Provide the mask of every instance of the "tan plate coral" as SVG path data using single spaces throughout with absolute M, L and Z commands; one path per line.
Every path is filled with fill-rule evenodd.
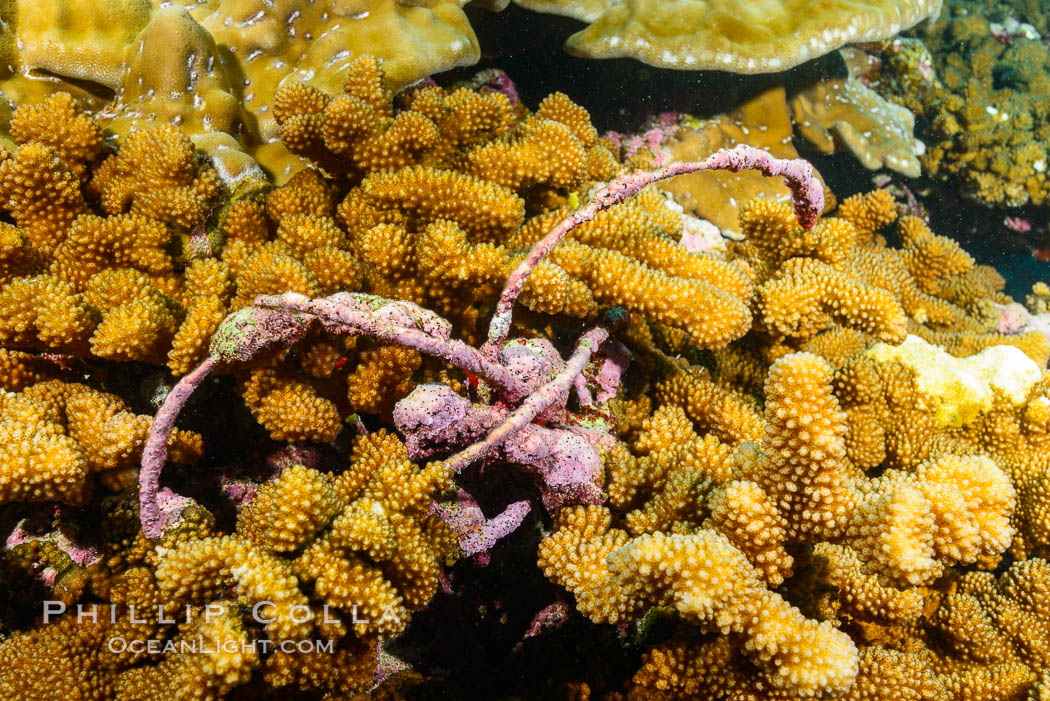
M 690 70 L 719 70 L 737 73 L 768 73 L 782 71 L 848 44 L 889 38 L 923 20 L 939 15 L 942 0 L 769 0 L 742 3 L 735 0 L 639 0 L 574 2 L 562 0 L 515 0 L 529 9 L 570 16 L 590 23 L 588 27 L 570 37 L 566 46 L 571 53 L 590 58 L 632 57 L 660 67 Z

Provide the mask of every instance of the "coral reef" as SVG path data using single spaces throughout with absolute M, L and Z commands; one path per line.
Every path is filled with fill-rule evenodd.
M 316 2 L 277 43 L 267 43 L 288 2 L 235 29 L 247 2 L 85 4 L 54 1 L 3 28 L 22 43 L 4 88 L 18 104 L 0 167 L 0 495 L 0 693 L 15 699 L 425 698 L 778 699 L 1033 699 L 1045 696 L 1050 670 L 1050 387 L 1047 285 L 1036 285 L 1025 309 L 1002 291 L 1003 279 L 882 189 L 839 200 L 792 148 L 788 92 L 779 87 L 706 124 L 657 117 L 652 140 L 600 138 L 587 111 L 559 92 L 529 110 L 499 73 L 448 89 L 428 81 L 396 94 L 391 88 L 478 51 L 458 3 L 368 5 Z M 797 126 L 906 170 L 892 155 L 916 149 L 905 133 L 887 149 L 877 134 L 852 143 L 834 101 L 842 82 L 792 94 Z M 195 113 L 159 87 L 186 36 L 201 42 Z M 379 30 L 419 48 L 381 62 L 353 47 L 335 57 L 351 9 L 366 13 L 352 41 L 373 45 Z M 934 11 L 934 4 L 886 4 L 866 15 L 881 33 Z M 237 184 L 231 170 L 249 151 L 282 172 L 274 183 Z M 156 60 L 155 77 L 121 93 L 105 123 L 87 86 L 136 83 Z M 574 6 L 597 17 L 588 37 L 643 3 Z M 87 15 L 88 42 L 55 19 L 74 6 Z M 880 48 L 917 68 L 925 60 L 914 42 Z M 907 72 L 853 76 L 902 93 Z M 707 246 L 694 213 L 733 235 Z M 424 30 L 464 44 L 427 54 Z M 97 52 L 96 73 L 80 74 L 77 50 Z M 219 73 L 233 68 L 251 84 L 233 89 Z M 132 125 L 129 99 L 157 119 Z M 787 45 L 774 58 L 789 63 L 803 54 Z M 254 134 L 230 126 L 254 118 Z M 216 131 L 200 130 L 213 109 Z
M 615 135 L 628 165 L 636 167 L 650 167 L 672 161 L 699 159 L 742 143 L 760 147 L 781 158 L 798 158 L 793 133 L 827 155 L 844 150 L 853 154 L 862 166 L 871 170 L 888 169 L 911 178 L 919 177 L 921 168 L 918 158 L 926 148 L 914 135 L 914 116 L 907 108 L 891 103 L 861 82 L 860 69 L 851 67 L 848 76 L 816 76 L 793 88 L 790 95 L 782 84 L 765 90 L 729 112 L 702 120 L 683 114 L 665 113 L 643 126 L 638 136 Z M 789 194 L 785 186 L 751 171 L 728 173 L 715 171 L 692 174 L 659 184 L 660 189 L 670 194 L 683 210 L 683 224 L 703 235 L 706 229 L 716 229 L 729 239 L 740 238 L 739 211 L 746 202 L 758 198 L 785 200 Z M 718 250 L 724 246 L 713 230 L 699 245 L 705 250 Z M 847 57 L 859 52 L 843 49 L 840 54 Z
M 915 117 L 907 108 L 890 102 L 862 83 L 852 70 L 847 78 L 834 78 L 818 81 L 796 93 L 791 100 L 794 121 L 802 136 L 824 153 L 834 153 L 837 146 L 844 148 L 856 156 L 863 166 L 871 170 L 886 168 L 910 178 L 917 178 L 922 171 L 918 157 L 925 152 L 925 145 L 914 137 Z

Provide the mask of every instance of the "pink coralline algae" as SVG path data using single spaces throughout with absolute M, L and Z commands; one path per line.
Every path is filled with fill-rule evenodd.
M 1020 233 L 1027 233 L 1032 230 L 1032 226 L 1029 220 L 1021 217 L 1006 216 L 1003 221 L 1004 226 L 1009 230 Z
M 465 556 L 475 556 L 475 563 L 483 566 L 488 563 L 488 552 L 497 541 L 517 529 L 532 509 L 528 501 L 518 501 L 510 504 L 498 515 L 491 519 L 486 518 L 481 508 L 470 494 L 459 489 L 454 500 L 448 501 L 434 502 L 431 506 L 429 513 L 437 516 L 448 524 L 457 535 L 460 548 Z
M 1050 313 L 1041 313 L 1035 314 L 1031 313 L 1021 305 L 1016 303 L 996 304 L 994 306 L 998 314 L 996 329 L 998 333 L 1013 335 L 1032 332 L 1038 332 L 1050 339 Z
M 529 627 L 523 636 L 523 640 L 543 634 L 561 627 L 570 617 L 572 610 L 568 603 L 563 600 L 558 600 L 539 611 L 532 620 Z
M 517 465 L 536 476 L 546 508 L 554 509 L 568 503 L 599 503 L 601 499 L 601 441 L 588 439 L 575 426 L 566 407 L 572 387 L 583 374 L 594 351 L 609 334 L 603 329 L 594 329 L 583 336 L 571 358 L 564 362 L 547 340 L 510 341 L 496 357 L 525 391 L 524 398 L 515 410 L 504 399 L 491 406 L 471 402 L 442 384 L 420 385 L 395 405 L 393 419 L 414 458 L 426 457 L 464 443 L 471 443 L 467 448 L 447 459 L 445 463 L 457 472 L 482 459 L 500 458 Z
M 520 104 L 520 98 L 513 80 L 502 70 L 495 68 L 491 68 L 477 72 L 471 80 L 466 82 L 466 86 L 484 92 L 495 92 L 503 95 L 509 99 L 512 104 Z
M 51 529 L 46 532 L 34 532 L 32 528 L 27 528 L 26 520 L 22 519 L 15 523 L 6 537 L 4 545 L 5 551 L 15 551 L 21 547 L 48 544 L 54 547 L 62 557 L 67 558 L 66 563 L 71 566 L 86 567 L 96 563 L 100 557 L 98 550 L 94 547 L 78 543 L 66 533 L 61 525 L 64 520 L 63 507 L 56 505 L 51 516 Z M 65 565 L 61 565 L 53 560 L 45 561 L 34 555 L 32 566 L 34 575 L 40 583 L 49 588 L 53 588 L 61 572 L 56 567 L 65 569 Z
M 1021 305 L 1017 303 L 1004 304 L 1006 305 L 998 304 L 995 305 L 999 315 L 996 327 L 996 332 L 1004 334 L 1019 334 L 1026 330 L 1031 321 L 1031 316 L 1027 310 Z
M 1005 45 L 1008 45 L 1017 39 L 1026 39 L 1038 41 L 1041 37 L 1037 30 L 1031 24 L 1022 22 L 1013 17 L 1008 17 L 1001 23 L 990 23 L 989 27 L 995 40 Z
M 664 165 L 668 155 L 662 151 L 662 147 L 678 129 L 683 115 L 675 112 L 663 112 L 647 122 L 641 129 L 639 133 L 631 134 L 625 134 L 613 131 L 606 132 L 603 137 L 612 141 L 622 149 L 623 158 L 630 158 L 637 154 L 641 149 L 645 148 L 652 152 L 655 158 L 653 164 L 658 167 Z

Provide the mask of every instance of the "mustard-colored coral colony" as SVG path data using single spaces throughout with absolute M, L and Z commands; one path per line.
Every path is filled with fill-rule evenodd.
M 519 0 L 468 7 L 456 0 L 6 0 L 0 9 L 0 527 L 0 698 L 21 700 L 438 699 L 990 701 L 1050 698 L 1050 287 L 1038 282 L 1023 306 L 1008 295 L 1011 272 L 980 263 L 957 242 L 972 222 L 997 222 L 992 245 L 1026 247 L 1046 261 L 1050 146 L 1050 5 L 1036 0 Z M 663 114 L 641 123 L 602 124 L 579 103 L 601 101 L 588 85 L 541 75 L 548 97 L 524 102 L 496 64 L 468 82 L 440 72 L 477 63 L 488 45 L 469 20 L 500 11 L 543 35 L 582 19 L 566 48 L 579 57 L 637 59 L 598 64 L 598 70 L 679 76 L 716 95 L 720 72 L 768 75 L 700 114 Z M 707 158 L 757 158 L 742 145 L 821 164 L 820 175 L 798 160 L 736 173 L 705 170 L 622 191 L 639 173 Z

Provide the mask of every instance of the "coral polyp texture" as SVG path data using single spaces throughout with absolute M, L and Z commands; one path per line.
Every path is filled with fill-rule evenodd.
M 478 47 L 457 3 L 272 3 L 254 20 L 255 3 L 55 3 L 3 17 L 19 71 L 0 86 L 17 104 L 0 161 L 0 364 L 0 695 L 14 699 L 458 698 L 695 699 L 1043 699 L 1050 677 L 1050 387 L 1046 284 L 1034 286 L 1027 310 L 1003 292 L 1004 279 L 884 189 L 839 199 L 792 147 L 787 92 L 776 87 L 715 121 L 656 120 L 660 144 L 600 137 L 587 111 L 562 92 L 527 107 L 513 91 L 424 83 L 393 91 L 430 72 L 473 59 Z M 830 3 L 888 34 L 936 10 L 933 4 Z M 825 88 L 797 97 L 816 140 L 850 141 Z M 868 136 L 849 147 L 905 171 L 915 146 L 903 131 L 896 147 Z M 162 86 L 190 58 L 198 98 L 191 104 Z M 230 178 L 251 154 L 280 177 Z M 578 3 L 575 12 L 644 12 L 644 4 Z M 391 42 L 382 62 L 359 51 L 379 34 Z M 83 13 L 91 41 L 72 37 L 71 11 Z M 827 46 L 854 37 L 829 18 Z M 93 83 L 117 92 L 109 113 L 95 115 L 103 96 Z M 275 16 L 297 28 L 276 37 Z

